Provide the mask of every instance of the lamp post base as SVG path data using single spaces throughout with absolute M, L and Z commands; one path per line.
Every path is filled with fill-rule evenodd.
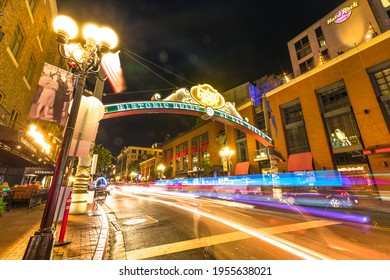
M 52 252 L 54 245 L 55 235 L 55 231 L 52 227 L 43 231 L 37 231 L 34 235 L 30 237 L 28 245 L 23 257 L 23 260 L 50 260 L 52 256 Z
M 70 212 L 68 212 L 72 215 L 76 215 L 83 214 L 87 213 L 87 208 L 88 202 L 87 204 L 88 196 L 88 191 L 86 190 L 84 191 L 74 191 L 72 195 L 72 202 L 70 206 Z

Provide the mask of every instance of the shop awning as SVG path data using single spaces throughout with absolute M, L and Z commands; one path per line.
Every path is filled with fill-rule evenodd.
M 203 152 L 207 150 L 208 145 L 208 141 L 206 141 L 202 143 L 201 147 L 201 151 Z
M 304 152 L 306 153 L 293 154 L 289 156 L 288 161 L 288 170 L 289 172 L 296 171 L 306 171 L 313 170 L 313 164 L 312 153 L 310 152 Z
M 191 151 L 191 155 L 195 154 L 197 150 L 197 146 L 195 144 L 193 147 L 192 145 Z
M 182 157 L 185 157 L 187 155 L 188 151 L 187 149 L 184 149 L 182 153 Z
M 249 162 L 239 162 L 241 163 L 237 163 L 234 175 L 248 175 L 249 173 Z

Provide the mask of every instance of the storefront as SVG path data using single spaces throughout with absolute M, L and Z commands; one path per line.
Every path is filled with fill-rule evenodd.
M 55 165 L 53 161 L 49 159 L 47 155 L 40 151 L 30 140 L 15 129 L 4 126 L 0 126 L 0 183 L 4 182 L 8 182 L 10 186 L 18 184 L 23 184 L 25 180 L 32 181 L 34 177 L 43 179 L 43 174 L 37 174 L 25 171 L 28 168 L 36 168 L 53 172 Z M 25 174 L 31 174 L 36 176 L 25 176 Z

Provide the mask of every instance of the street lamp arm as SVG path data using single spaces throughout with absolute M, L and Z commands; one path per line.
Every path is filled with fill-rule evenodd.
M 104 77 L 100 77 L 102 76 L 100 75 L 102 71 L 97 71 L 97 73 L 95 75 L 100 81 L 105 82 L 107 80 L 107 76 L 103 73 Z

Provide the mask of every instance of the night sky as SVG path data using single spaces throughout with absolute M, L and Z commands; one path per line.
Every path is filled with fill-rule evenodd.
M 140 100 L 149 100 L 154 93 L 158 92 L 164 97 L 168 96 L 175 88 L 188 87 L 198 84 L 208 83 L 221 93 L 247 82 L 251 82 L 265 75 L 292 72 L 286 43 L 345 1 L 337 0 L 318 1 L 306 0 L 287 1 L 231 0 L 199 0 L 195 1 L 165 0 L 57 0 L 59 14 L 72 17 L 80 25 L 92 22 L 100 26 L 108 26 L 115 30 L 119 37 L 119 46 L 113 51 L 120 50 L 121 62 L 127 86 L 126 92 L 114 95 L 107 81 L 105 88 L 104 104 Z M 96 142 L 110 149 L 114 156 L 118 155 L 121 149 L 126 146 L 140 146 L 149 147 L 154 143 L 163 141 L 167 134 L 172 137 L 193 127 L 196 122 L 195 117 L 163 114 L 152 114 L 104 120 L 100 124 Z M 93 90 L 93 85 L 88 86 Z

